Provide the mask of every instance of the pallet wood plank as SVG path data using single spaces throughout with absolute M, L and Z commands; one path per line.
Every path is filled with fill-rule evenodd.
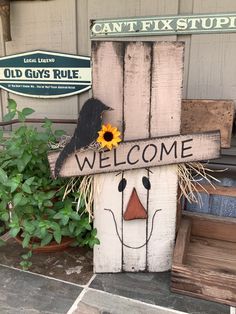
M 153 46 L 152 78 L 151 95 L 151 125 L 150 127 L 151 137 L 173 134 L 179 134 L 180 130 L 181 98 L 181 91 L 183 71 L 183 43 L 160 43 L 156 42 Z M 149 193 L 149 209 L 148 232 L 150 235 L 152 224 L 151 220 L 157 208 L 162 210 L 156 216 L 156 221 L 155 228 L 147 246 L 148 271 L 164 271 L 170 269 L 171 265 L 175 234 L 177 193 L 177 179 L 176 166 L 164 166 L 153 169 L 150 175 L 152 187 Z
M 142 139 L 120 143 L 118 148 L 113 150 L 97 151 L 92 150 L 78 151 L 66 160 L 60 172 L 60 176 L 84 175 L 98 173 L 102 173 L 114 171 L 119 171 L 151 167 L 169 164 L 175 164 L 183 162 L 202 160 L 207 160 L 211 158 L 216 158 L 219 156 L 220 146 L 220 136 L 219 131 L 198 134 L 178 135 L 146 139 Z M 53 152 L 49 154 L 50 166 L 53 174 L 58 153 Z M 205 150 L 199 149 L 199 147 L 206 147 L 209 149 Z
M 235 276 L 230 274 L 224 273 L 220 273 L 216 271 L 211 271 L 208 269 L 201 269 L 189 266 L 175 264 L 172 268 L 171 287 L 171 291 L 187 295 L 204 299 L 234 306 L 236 305 L 236 295 Z
M 192 235 L 196 236 L 200 236 L 208 238 L 216 239 L 226 241 L 236 242 L 236 234 L 235 230 L 236 222 L 236 218 L 228 217 L 218 217 L 211 215 L 200 215 L 202 214 L 184 212 L 184 216 L 187 217 L 193 217 L 192 220 Z
M 151 43 L 135 42 L 137 43 L 128 43 L 125 50 L 124 69 L 125 69 L 124 88 L 124 121 L 125 125 L 124 140 L 130 140 L 149 137 L 150 84 L 151 58 Z M 139 198 L 143 206 L 147 211 L 148 197 L 148 193 L 142 184 L 142 177 L 147 175 L 147 170 L 136 170 L 134 171 L 127 171 L 123 174 L 127 180 L 127 187 L 123 193 L 123 214 L 129 201 L 133 188 L 135 187 Z M 146 229 L 147 219 L 138 219 L 131 221 L 123 221 L 123 239 L 124 243 L 132 247 L 137 247 L 146 243 Z M 134 249 L 123 246 L 123 267 L 124 271 L 141 271 L 146 269 L 146 248 L 145 245 L 138 249 Z
M 196 237 L 192 236 L 191 239 L 191 243 L 188 248 L 188 254 L 197 256 L 202 257 L 206 257 L 210 259 L 215 260 L 215 259 L 217 255 L 217 260 L 226 261 L 234 261 L 235 263 L 235 269 L 236 267 L 236 243 L 234 242 L 230 242 L 217 240 L 213 239 L 213 243 L 211 238 L 200 237 Z
M 236 220 L 225 219 L 218 217 L 211 217 L 207 215 L 184 213 L 180 229 L 184 228 L 186 219 L 191 221 L 192 225 L 190 238 L 190 242 L 188 236 L 182 241 L 181 233 L 178 234 L 176 243 L 175 252 L 183 250 L 183 247 L 176 247 L 180 245 L 186 247 L 186 257 L 184 261 L 173 259 L 171 282 L 171 291 L 180 293 L 235 306 L 236 304 L 236 261 L 235 257 L 236 247 L 236 238 L 232 238 L 232 233 L 229 233 L 229 239 L 226 238 L 227 232 L 226 230 L 230 228 L 235 233 Z M 204 228 L 198 228 L 202 221 L 206 222 Z M 222 230 L 225 229 L 225 239 L 222 239 Z M 216 228 L 217 221 L 222 228 Z M 222 227 L 224 223 L 224 229 Z M 179 236 L 181 237 L 179 241 Z
M 199 100 L 182 100 L 181 123 L 181 134 L 185 134 L 205 131 L 220 130 L 221 134 L 221 148 L 229 148 L 231 145 L 231 140 L 233 123 L 234 115 L 234 102 L 230 100 Z
M 98 232 L 98 237 L 100 240 L 100 245 L 96 245 L 94 249 L 94 271 L 98 273 L 101 272 L 120 272 L 122 268 L 122 253 L 121 244 L 117 235 L 112 215 L 103 209 L 111 209 L 115 214 L 118 232 L 121 232 L 121 223 L 122 217 L 120 209 L 122 206 L 122 202 L 120 194 L 118 191 L 119 178 L 113 173 L 103 175 L 96 175 L 94 179 L 95 190 L 94 205 L 94 225 Z M 115 110 L 107 113 L 104 117 L 104 123 L 108 122 L 121 129 L 122 120 L 123 86 L 123 48 L 120 43 L 104 42 L 92 42 L 92 49 L 93 71 L 93 96 L 99 99 L 106 104 Z
M 176 242 L 176 250 L 175 248 L 173 259 L 174 263 L 184 263 L 186 258 L 187 250 L 189 244 L 191 231 L 191 220 L 186 218 L 183 218 L 178 232 L 178 236 Z

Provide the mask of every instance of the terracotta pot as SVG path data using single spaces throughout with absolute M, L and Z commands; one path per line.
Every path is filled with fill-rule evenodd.
M 47 253 L 61 251 L 65 249 L 71 245 L 73 243 L 74 239 L 69 237 L 62 237 L 62 240 L 60 244 L 59 244 L 55 241 L 50 242 L 48 245 L 41 247 L 33 248 L 31 247 L 33 243 L 37 243 L 41 242 L 39 240 L 33 241 L 31 241 L 29 248 L 32 248 L 32 251 L 35 253 Z M 22 239 L 19 234 L 15 238 L 18 243 L 22 244 Z

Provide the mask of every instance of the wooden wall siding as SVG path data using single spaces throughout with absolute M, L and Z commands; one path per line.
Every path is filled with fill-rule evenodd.
M 171 267 L 172 252 L 175 234 L 176 201 L 177 193 L 177 181 L 176 166 L 153 168 L 151 174 L 146 170 L 125 171 L 120 175 L 108 174 L 96 176 L 96 187 L 99 183 L 99 190 L 95 200 L 95 225 L 98 230 L 98 237 L 100 237 L 101 245 L 95 247 L 94 263 L 96 272 L 141 271 L 145 270 L 152 271 L 164 271 Z M 123 125 L 121 119 L 124 118 L 124 139 L 134 139 L 173 133 L 178 134 L 180 129 L 180 115 L 183 60 L 183 46 L 179 43 L 155 43 L 141 42 L 135 43 L 103 42 L 93 42 L 92 58 L 93 64 L 93 95 L 117 110 L 108 114 L 105 120 L 110 122 L 119 127 Z M 122 217 L 133 189 L 136 188 L 139 197 L 149 216 L 148 220 L 123 221 Z M 111 209 L 115 216 L 119 233 L 122 239 L 122 247 L 117 235 L 114 222 L 111 213 L 103 210 L 105 208 Z M 127 187 L 122 193 L 118 192 L 118 184 L 122 177 L 127 180 Z M 146 191 L 142 183 L 143 176 L 149 177 L 151 184 L 151 191 Z M 137 247 L 144 245 L 151 234 L 149 243 L 138 249 L 134 249 L 126 246 Z M 162 209 L 156 215 L 154 221 L 153 218 L 157 209 Z M 154 227 L 152 231 L 152 221 Z M 112 67 L 113 71 L 109 71 Z
M 5 43 L 5 54 L 3 51 L 2 55 L 6 55 L 40 49 L 52 51 L 69 53 L 73 54 L 77 54 L 77 37 L 76 14 L 75 12 L 76 4 L 75 0 L 58 0 L 56 1 L 11 1 L 11 23 L 12 41 Z M 69 119 L 76 118 L 78 114 L 78 96 L 52 100 L 24 97 L 9 93 L 11 94 L 8 96 L 16 100 L 20 108 L 27 106 L 36 110 L 35 117 L 43 118 L 46 116 L 50 118 L 62 118 Z M 67 130 L 72 132 L 75 127 L 67 125 Z M 4 111 L 6 111 L 7 102 L 4 98 Z
M 209 1 L 201 0 L 122 0 L 118 2 L 114 0 L 57 0 L 55 1 L 11 1 L 11 24 L 13 41 L 7 43 L 5 48 L 1 39 L 0 48 L 0 55 L 11 54 L 34 49 L 44 49 L 86 55 L 91 55 L 91 42 L 89 36 L 90 19 L 102 18 L 156 15 L 226 12 L 236 12 L 236 0 L 213 0 Z M 185 42 L 183 98 L 214 99 L 232 99 L 236 101 L 236 85 L 234 77 L 236 70 L 236 62 L 235 58 L 236 48 L 236 33 L 222 35 L 216 34 L 173 36 L 157 36 L 117 39 L 127 41 L 131 40 L 148 41 L 176 40 Z M 63 118 L 74 118 L 78 113 L 78 109 L 91 94 L 91 91 L 80 95 L 62 99 L 51 100 L 28 98 L 13 95 L 9 95 L 16 99 L 20 106 L 27 105 L 35 108 L 37 112 L 35 116 L 41 117 L 45 116 Z M 0 100 L 1 115 L 6 112 L 7 94 L 3 90 Z M 72 133 L 74 128 L 69 127 Z
M 192 36 L 191 41 L 189 67 L 188 88 L 186 98 L 215 99 L 236 99 L 236 84 L 235 80 L 236 64 L 236 60 L 234 56 L 236 55 L 236 47 L 235 43 L 236 39 L 236 33 L 230 34 L 213 34 Z M 221 1 L 219 0 L 210 1 L 196 0 L 193 3 L 193 14 L 203 13 L 228 12 L 236 12 L 236 1 L 232 0 Z

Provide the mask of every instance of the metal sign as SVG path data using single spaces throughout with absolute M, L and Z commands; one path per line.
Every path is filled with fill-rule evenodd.
M 0 86 L 4 89 L 13 93 L 31 97 L 54 98 L 69 96 L 83 92 L 91 88 L 91 73 L 90 58 L 86 57 L 59 53 L 43 51 L 32 51 L 0 58 Z
M 220 14 L 216 13 L 216 14 L 183 15 L 173 16 L 158 16 L 118 19 L 111 19 L 93 20 L 91 23 L 91 37 L 92 39 L 101 37 L 104 38 L 131 36 L 166 35 L 196 34 L 201 33 L 217 33 L 236 32 L 236 13 L 226 13 Z

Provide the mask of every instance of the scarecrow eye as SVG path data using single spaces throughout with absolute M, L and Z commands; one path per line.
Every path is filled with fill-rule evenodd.
M 150 190 L 151 188 L 151 184 L 148 178 L 144 176 L 142 179 L 143 187 L 144 185 L 145 189 Z
M 119 183 L 118 187 L 118 191 L 121 192 L 125 189 L 127 182 L 128 181 L 124 178 L 123 177 Z

